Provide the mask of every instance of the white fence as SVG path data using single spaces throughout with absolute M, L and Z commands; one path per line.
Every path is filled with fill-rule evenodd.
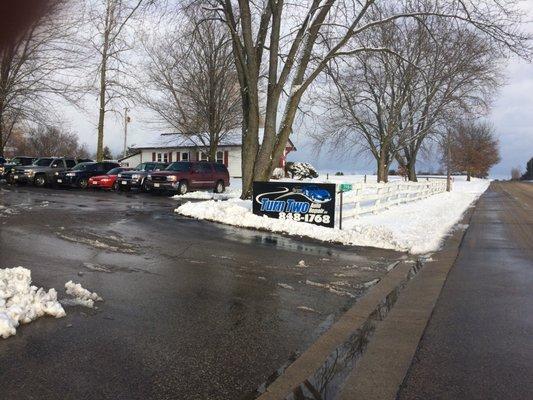
M 352 185 L 352 190 L 342 194 L 343 197 L 342 218 L 356 217 L 363 214 L 372 213 L 376 213 L 396 205 L 410 202 L 426 198 L 432 195 L 446 191 L 446 179 L 437 179 L 420 182 L 409 182 L 401 181 L 386 183 L 357 183 Z M 340 208 L 340 199 L 337 197 L 337 203 Z

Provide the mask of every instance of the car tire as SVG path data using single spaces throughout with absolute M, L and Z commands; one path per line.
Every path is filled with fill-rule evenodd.
M 35 186 L 40 187 L 45 187 L 48 183 L 48 179 L 46 175 L 44 174 L 40 174 L 35 177 L 33 182 Z
M 80 179 L 78 183 L 78 187 L 81 189 L 86 189 L 88 186 L 88 180 L 83 178 L 81 179 Z
M 13 174 L 8 174 L 6 177 L 6 182 L 11 185 L 15 184 L 15 180 L 13 178 Z
M 178 186 L 178 193 L 179 195 L 183 195 L 187 193 L 189 188 L 188 187 L 188 182 L 185 180 L 181 180 Z
M 225 190 L 225 186 L 224 182 L 220 180 L 221 181 L 218 181 L 214 189 L 214 193 L 223 193 Z
M 146 179 L 144 180 L 143 181 L 141 185 L 141 191 L 144 192 L 150 192 L 151 190 L 150 186 L 148 186 Z
M 117 192 L 121 190 L 120 189 L 119 185 L 117 181 L 115 181 L 112 187 L 112 190 L 117 191 Z

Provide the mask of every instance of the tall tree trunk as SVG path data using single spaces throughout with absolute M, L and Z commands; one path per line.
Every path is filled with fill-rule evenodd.
M 216 155 L 218 147 L 218 140 L 213 137 L 216 135 L 212 134 L 214 135 L 210 135 L 212 139 L 209 144 L 209 153 L 208 158 L 210 162 L 216 162 Z
M 471 180 L 471 173 L 469 169 L 467 171 L 467 181 L 470 182 Z
M 0 105 L 0 156 L 4 157 L 4 145 L 5 147 L 4 138 L 4 124 L 3 109 Z
M 414 182 L 418 182 L 416 171 L 416 165 L 414 161 L 415 160 L 410 160 L 407 166 L 408 177 L 409 181 Z
M 259 129 L 259 117 L 257 105 L 251 105 L 249 99 L 243 108 L 244 114 L 243 133 L 243 150 L 246 149 L 246 151 L 242 151 L 242 158 L 241 162 L 242 168 L 242 188 L 241 199 L 250 198 L 252 194 L 252 187 L 254 179 L 254 168 L 256 161 L 259 145 L 258 135 Z
M 388 168 L 387 155 L 385 150 L 381 148 L 379 155 L 379 157 L 377 161 L 377 182 L 380 183 L 380 182 L 387 183 L 388 181 Z
M 107 70 L 107 65 L 110 42 L 111 27 L 114 17 L 111 2 L 108 0 L 106 11 L 105 28 L 103 40 L 102 55 L 102 62 L 100 68 L 100 78 L 99 101 L 98 135 L 97 142 L 97 161 L 100 162 L 104 159 L 104 128 L 106 108 Z
M 100 162 L 103 160 L 104 151 L 103 150 L 104 145 L 103 143 L 104 133 L 105 111 L 106 113 L 105 106 L 106 81 L 105 61 L 102 62 L 100 81 L 99 106 L 98 130 L 97 147 L 97 161 Z

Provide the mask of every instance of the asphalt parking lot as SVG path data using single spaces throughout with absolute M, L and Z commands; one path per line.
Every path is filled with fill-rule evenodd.
M 44 318 L 19 328 L 16 336 L 0 341 L 0 381 L 2 397 L 8 399 L 228 399 L 254 398 L 252 393 L 295 356 L 310 345 L 339 315 L 367 290 L 369 283 L 383 276 L 390 264 L 406 255 L 384 250 L 343 247 L 186 219 L 172 213 L 178 201 L 171 198 L 146 194 L 43 189 L 0 185 L 0 268 L 23 266 L 32 270 L 34 285 L 57 289 L 61 299 L 65 282 L 73 280 L 100 294 L 106 300 L 95 309 L 64 306 L 68 316 L 62 319 Z

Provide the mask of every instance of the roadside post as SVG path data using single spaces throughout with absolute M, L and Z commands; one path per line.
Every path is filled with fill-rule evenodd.
M 343 193 L 349 191 L 351 191 L 353 188 L 352 184 L 342 183 L 341 185 L 340 183 L 339 194 L 339 229 L 342 230 L 342 226 L 343 200 Z

